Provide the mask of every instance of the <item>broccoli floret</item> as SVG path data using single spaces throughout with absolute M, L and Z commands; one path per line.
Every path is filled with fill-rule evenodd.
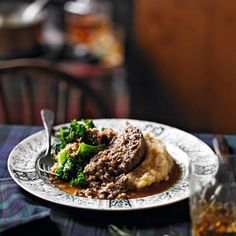
M 75 171 L 75 165 L 74 161 L 70 158 L 68 158 L 64 164 L 65 165 L 59 165 L 59 166 L 56 171 L 56 174 L 60 176 L 59 177 L 63 180 L 68 181 L 72 178 Z
M 105 146 L 101 144 L 96 146 L 92 146 L 82 142 L 79 146 L 78 150 L 77 150 L 75 158 L 71 158 L 69 153 L 68 152 L 65 148 L 61 150 L 58 154 L 58 158 L 57 160 L 59 165 L 57 169 L 56 168 L 56 173 L 59 177 L 60 178 L 65 181 L 67 181 L 74 180 L 72 181 L 71 181 L 71 185 L 80 186 L 85 184 L 86 180 L 85 175 L 84 177 L 83 170 L 84 166 L 88 163 L 89 159 L 90 156 L 95 153 L 102 149 Z
M 89 145 L 83 142 L 82 143 L 81 142 L 77 151 L 76 155 L 84 157 L 90 156 L 90 155 L 95 153 L 102 149 L 105 146 L 102 144 L 100 144 L 96 146 Z
M 59 162 L 58 163 L 58 168 L 56 169 L 56 173 L 60 179 L 69 183 L 74 186 L 85 186 L 87 182 L 86 183 L 86 178 L 84 174 L 83 175 L 83 170 L 85 166 L 89 161 L 92 155 L 96 153 L 102 149 L 106 146 L 106 142 L 104 140 L 104 144 L 100 144 L 97 138 L 92 129 L 96 127 L 92 120 L 87 119 L 83 120 L 82 124 L 78 122 L 75 119 L 71 121 L 69 128 L 62 128 L 55 134 L 58 139 L 58 143 L 53 146 L 55 161 Z M 69 152 L 65 148 L 68 143 L 73 143 L 74 141 L 80 144 L 73 158 L 71 157 Z
M 74 163 L 70 157 L 65 163 L 64 166 L 63 170 L 63 174 L 62 178 L 65 180 L 69 180 L 73 175 L 74 169 Z
M 70 157 L 70 156 L 67 150 L 65 148 L 61 150 L 58 154 L 58 161 L 59 165 L 64 165 L 64 164 Z
M 94 136 L 93 132 L 89 131 L 86 133 L 86 139 L 84 140 L 83 141 L 87 144 L 91 145 L 96 146 L 100 143 L 99 142 L 96 136 Z
M 86 185 L 87 183 L 86 178 L 82 171 L 78 171 L 77 176 L 70 181 L 70 185 L 75 186 L 82 187 Z
M 83 119 L 83 123 L 85 127 L 91 128 L 95 128 L 95 126 L 92 120 L 88 119 Z
M 76 121 L 78 120 L 73 119 L 75 120 L 72 120 L 70 125 L 69 130 L 71 136 L 76 139 L 80 137 L 81 138 L 85 138 L 86 133 L 86 129 L 84 125 L 82 124 L 80 124 Z
M 56 174 L 57 175 L 61 177 L 63 174 L 63 166 L 62 165 L 58 167 L 55 172 Z
M 77 122 L 77 120 L 73 119 L 75 120 L 72 120 L 69 127 L 67 128 L 61 128 L 55 135 L 58 139 L 59 142 L 54 146 L 54 150 L 57 151 L 62 149 L 67 145 L 65 144 L 71 143 L 75 141 L 79 138 L 80 138 L 83 140 L 87 139 L 86 138 L 86 128 L 84 124 L 81 124 Z

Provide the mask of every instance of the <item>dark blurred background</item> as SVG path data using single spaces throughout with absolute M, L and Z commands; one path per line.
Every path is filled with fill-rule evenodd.
M 108 4 L 107 13 L 111 22 L 116 22 L 121 27 L 124 34 L 121 41 L 124 48 L 123 59 L 114 62 L 101 60 L 95 52 L 95 56 L 90 53 L 84 53 L 84 48 L 71 47 L 68 37 L 65 37 L 71 24 L 76 23 L 76 19 L 67 20 L 65 6 L 68 1 L 62 0 L 51 0 L 47 6 L 47 16 L 44 23 L 44 40 L 40 48 L 36 47 L 34 52 L 22 57 L 40 57 L 57 62 L 74 74 L 84 73 L 84 69 L 80 70 L 80 63 L 85 62 L 91 65 L 97 65 L 115 70 L 122 79 L 114 84 L 118 93 L 114 117 L 125 117 L 155 121 L 178 127 L 190 132 L 220 132 L 231 133 L 236 132 L 236 114 L 235 110 L 236 104 L 236 47 L 235 43 L 236 35 L 236 5 L 233 1 L 217 0 L 139 0 L 133 1 L 129 0 L 95 1 L 99 4 Z M 6 2 L 14 4 L 21 1 L 9 0 Z M 12 55 L 1 59 L 5 60 L 11 60 Z

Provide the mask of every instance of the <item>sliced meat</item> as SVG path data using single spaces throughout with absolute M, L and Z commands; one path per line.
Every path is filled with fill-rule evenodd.
M 112 180 L 116 176 L 123 173 L 127 173 L 134 169 L 142 160 L 145 154 L 145 141 L 142 134 L 141 130 L 128 123 L 124 130 L 120 132 L 107 149 L 101 151 L 97 154 L 91 159 L 89 164 L 85 166 L 84 173 L 87 175 L 93 175 L 92 179 L 99 179 L 103 181 L 108 182 Z

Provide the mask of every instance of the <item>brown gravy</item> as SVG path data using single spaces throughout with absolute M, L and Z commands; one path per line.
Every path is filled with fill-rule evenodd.
M 169 175 L 169 180 L 158 183 L 153 183 L 152 185 L 139 190 L 133 190 L 129 192 L 128 193 L 128 198 L 138 198 L 148 196 L 166 191 L 168 189 L 178 182 L 180 179 L 182 175 L 182 170 L 180 166 L 179 165 L 175 163 Z M 80 188 L 78 187 L 74 187 L 69 185 L 69 183 L 59 182 L 55 182 L 57 181 L 50 180 L 55 186 L 66 192 L 70 194 L 74 194 L 80 190 Z
M 181 167 L 177 164 L 175 163 L 169 175 L 169 180 L 167 181 L 163 181 L 159 183 L 154 183 L 151 185 L 142 189 L 131 191 L 133 192 L 128 192 L 128 197 L 131 198 L 138 198 L 160 193 L 165 191 L 171 187 L 179 181 L 182 175 L 182 171 Z

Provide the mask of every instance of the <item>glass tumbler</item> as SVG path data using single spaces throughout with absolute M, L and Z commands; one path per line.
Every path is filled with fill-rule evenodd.
M 232 155 L 224 155 L 224 163 L 220 163 L 216 174 L 210 175 L 202 175 L 199 178 L 199 168 L 198 164 L 194 160 L 190 165 L 190 196 L 189 201 L 190 211 L 192 226 L 192 232 L 194 236 L 203 236 L 236 235 L 236 156 Z

